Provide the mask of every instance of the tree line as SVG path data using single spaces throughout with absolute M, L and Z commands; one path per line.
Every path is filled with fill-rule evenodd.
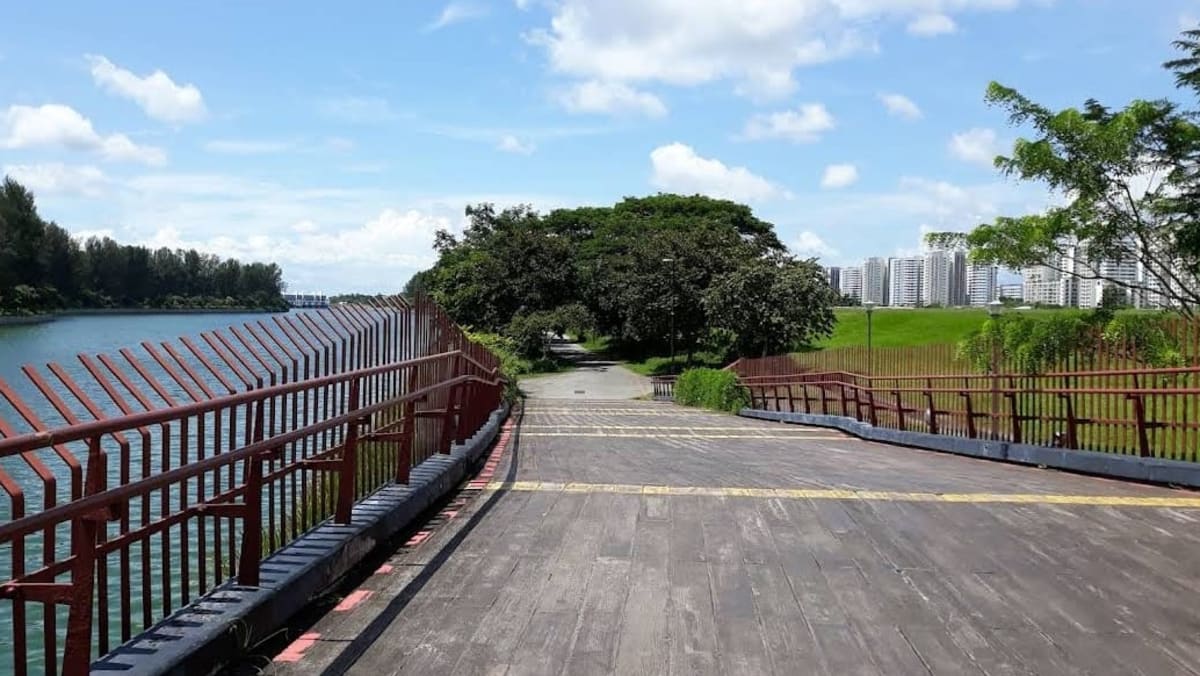
M 92 237 L 81 243 L 56 223 L 43 220 L 37 212 L 34 195 L 16 181 L 6 177 L 0 194 L 0 313 L 24 314 L 74 308 L 153 308 L 176 309 L 223 308 L 284 309 L 282 271 L 276 264 L 253 263 L 245 264 L 192 250 L 150 249 L 140 246 L 123 245 L 107 237 Z
M 462 234 L 436 233 L 437 264 L 410 279 L 406 292 L 428 291 L 457 322 L 478 331 L 505 334 L 528 357 L 545 351 L 547 335 L 566 332 L 609 336 L 624 351 L 643 355 L 665 354 L 673 345 L 685 362 L 699 349 L 724 355 L 759 355 L 785 351 L 831 332 L 835 320 L 831 309 L 836 297 L 815 261 L 792 258 L 778 238 L 772 225 L 756 217 L 746 205 L 704 197 L 663 194 L 625 199 L 611 207 L 557 209 L 543 215 L 525 206 L 501 210 L 488 203 L 466 207 L 469 224 Z

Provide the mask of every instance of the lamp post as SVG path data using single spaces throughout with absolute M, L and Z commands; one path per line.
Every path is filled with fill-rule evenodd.
M 876 306 L 875 301 L 867 301 L 863 303 L 867 318 L 867 336 L 868 360 L 867 377 L 873 376 L 873 343 L 873 312 Z
M 995 440 L 999 439 L 999 360 L 997 334 L 997 327 L 992 327 L 991 335 L 991 357 L 989 361 L 989 369 L 991 376 L 991 404 L 990 408 L 991 428 L 991 438 Z M 994 321 L 1001 315 L 1003 308 L 1002 301 L 994 300 L 987 304 L 987 310 L 990 320 Z
M 670 369 L 671 373 L 675 373 L 675 291 L 674 258 L 662 258 L 662 263 L 671 264 L 671 291 L 669 304 L 670 358 Z

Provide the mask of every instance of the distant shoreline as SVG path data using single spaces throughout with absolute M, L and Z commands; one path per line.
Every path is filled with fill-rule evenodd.
M 66 310 L 32 315 L 0 315 L 0 326 L 12 326 L 31 325 L 50 322 L 62 317 L 81 316 L 158 315 L 207 314 L 258 314 L 283 313 L 291 310 L 272 310 L 242 307 L 241 308 L 86 308 Z

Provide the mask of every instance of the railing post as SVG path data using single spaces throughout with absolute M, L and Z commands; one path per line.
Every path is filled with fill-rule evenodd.
M 806 414 L 811 414 L 811 407 L 810 400 L 807 382 L 802 385 L 802 392 L 804 399 L 804 408 Z
M 874 400 L 874 395 L 872 387 L 871 389 L 870 379 L 868 379 L 868 389 L 866 390 L 869 415 L 869 422 L 872 427 L 877 427 L 878 425 L 877 409 Z
M 98 529 L 98 522 L 105 520 L 99 513 L 81 515 L 72 520 L 71 546 L 73 561 L 71 568 L 71 593 L 63 660 L 63 674 L 78 674 L 87 673 L 91 658 L 93 610 L 96 568 L 95 564 Z M 85 481 L 85 495 L 92 495 L 104 491 L 107 475 L 105 456 L 101 451 L 101 441 L 99 437 L 90 437 L 88 441 L 88 453 L 87 474 Z
M 335 521 L 340 524 L 350 524 L 356 490 L 359 430 L 363 421 L 355 417 L 349 421 L 346 435 L 343 445 L 340 467 L 338 474 L 339 485 Z M 353 414 L 360 408 L 360 394 L 361 380 L 356 377 L 350 381 L 348 411 Z
M 243 512 L 244 516 L 241 548 L 238 565 L 238 584 L 245 586 L 258 586 L 260 581 L 260 563 L 262 556 L 262 503 L 263 459 L 261 454 L 254 454 L 246 459 L 246 467 L 244 473 Z M 253 410 L 252 442 L 257 443 L 264 439 L 264 402 L 260 400 L 255 403 Z
M 971 396 L 970 392 L 960 392 L 960 396 L 964 398 L 965 402 L 965 412 L 968 438 L 974 439 L 977 438 L 977 431 L 975 421 L 975 415 Z
M 1019 414 L 1015 379 L 1010 376 L 1008 384 L 1010 389 L 1006 394 L 1009 404 L 1011 419 L 1011 425 L 1012 431 L 1011 442 L 1018 444 L 1022 442 L 1022 433 L 1021 424 L 1022 420 Z
M 454 428 L 456 414 L 457 402 L 460 395 L 461 385 L 453 385 L 449 391 L 446 402 L 446 407 L 443 414 L 442 427 L 439 439 L 439 445 L 438 452 L 441 454 L 449 454 L 451 450 L 452 446 L 453 437 L 455 433 Z
M 1152 456 L 1148 435 L 1148 428 L 1147 424 L 1144 400 L 1143 396 L 1139 394 L 1132 394 L 1127 396 L 1132 402 L 1134 411 L 1139 451 L 1139 456 L 1144 458 Z
M 906 431 L 905 410 L 903 404 L 902 396 L 899 390 L 893 390 L 893 394 L 895 398 L 898 423 L 899 431 Z
M 1067 393 L 1060 393 L 1059 398 L 1065 402 L 1065 411 L 1067 426 L 1067 436 L 1066 443 L 1067 447 L 1073 449 L 1078 448 L 1077 439 L 1077 420 L 1075 415 L 1072 397 Z
M 928 427 L 931 434 L 939 434 L 938 414 L 935 404 L 934 395 L 932 391 L 933 387 L 933 381 L 929 377 L 926 381 L 925 396 L 927 405 L 928 419 Z

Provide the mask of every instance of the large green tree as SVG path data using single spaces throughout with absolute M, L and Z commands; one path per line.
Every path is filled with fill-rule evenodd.
M 727 331 L 732 337 L 738 354 L 760 356 L 787 351 L 799 344 L 808 344 L 831 333 L 836 320 L 832 309 L 837 295 L 827 283 L 823 269 L 814 260 L 794 260 L 782 254 L 755 260 L 717 278 L 703 294 L 703 304 L 715 329 Z
M 929 240 L 940 246 L 966 244 L 975 260 L 1016 268 L 1040 264 L 1069 273 L 1076 271 L 1075 258 L 1080 258 L 1082 277 L 1125 289 L 1132 296 L 1153 294 L 1188 315 L 1200 311 L 1200 127 L 1195 123 L 1200 112 L 1168 99 L 1136 100 L 1116 111 L 1090 99 L 1080 108 L 1052 109 L 1033 101 L 1011 88 L 992 82 L 985 100 L 1008 111 L 1011 123 L 1031 128 L 1034 137 L 1017 140 L 1010 155 L 997 157 L 994 164 L 1008 176 L 1045 185 L 1062 197 L 1062 203 L 1041 213 L 999 218 L 968 233 L 934 233 Z M 1190 31 L 1174 44 L 1188 56 L 1166 63 L 1186 97 L 1193 100 L 1200 91 L 1200 31 Z M 1099 264 L 1106 260 L 1136 262 L 1145 274 L 1138 280 L 1114 274 Z

